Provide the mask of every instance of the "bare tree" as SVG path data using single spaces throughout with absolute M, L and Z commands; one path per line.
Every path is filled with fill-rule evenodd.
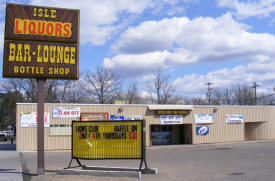
M 35 79 L 25 79 L 24 78 L 23 83 L 24 96 L 27 102 L 37 102 L 37 98 L 38 88 L 37 83 Z
M 87 82 L 90 86 L 87 90 L 95 99 L 97 103 L 103 104 L 106 103 L 110 103 L 113 99 L 118 93 L 120 89 L 120 80 L 118 76 L 117 76 L 110 70 L 102 68 L 97 68 L 95 71 L 86 73 L 85 78 Z
M 154 83 L 154 87 L 157 97 L 157 103 L 160 104 L 167 104 L 172 97 L 174 92 L 174 90 L 170 82 L 169 81 L 169 76 L 165 74 L 164 70 L 158 69 L 154 74 L 155 77 L 153 81 Z
M 222 100 L 223 104 L 229 105 L 232 104 L 233 90 L 232 88 L 223 88 L 221 94 L 222 92 Z
M 53 79 L 48 79 L 45 83 L 44 87 L 45 91 L 45 102 L 53 103 L 58 102 L 59 102 L 59 96 L 60 92 L 59 88 L 60 84 L 59 80 Z
M 212 104 L 217 105 L 218 105 L 222 104 L 222 94 L 220 89 L 219 88 L 215 88 L 214 90 L 213 88 L 212 95 L 213 93 L 212 98 Z
M 128 104 L 135 104 L 138 98 L 138 85 L 136 81 L 129 83 L 127 88 L 126 99 L 128 102 Z
M 84 87 L 86 86 L 84 82 L 81 80 L 77 80 L 79 81 L 72 81 L 68 84 L 66 84 L 67 86 L 66 90 L 66 94 L 64 96 L 63 102 L 72 103 L 96 103 L 91 100 L 91 96 L 89 96 L 86 90 L 80 87 Z M 64 92 L 64 89 L 63 90 Z
M 243 105 L 251 105 L 255 104 L 254 100 L 254 96 L 253 91 L 249 86 L 245 85 L 242 85 L 238 84 L 234 86 L 233 87 L 233 100 L 234 104 Z
M 3 91 L 7 92 L 18 91 L 16 92 L 21 92 L 23 88 L 24 84 L 23 80 L 25 79 L 5 79 L 4 81 L 3 79 L 1 86 L 3 90 Z
M 61 81 L 60 85 L 62 89 L 60 92 L 60 102 L 66 102 L 65 97 L 67 92 L 70 87 L 71 89 L 71 85 L 76 81 L 70 80 L 63 80 L 65 81 Z

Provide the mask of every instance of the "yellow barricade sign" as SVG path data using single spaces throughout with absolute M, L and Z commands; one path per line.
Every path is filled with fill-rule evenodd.
M 72 158 L 79 159 L 143 159 L 143 120 L 136 120 L 134 121 L 75 121 L 72 122 Z

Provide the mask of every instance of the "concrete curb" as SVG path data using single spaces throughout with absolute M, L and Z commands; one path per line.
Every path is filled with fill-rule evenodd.
M 56 173 L 60 175 L 87 175 L 91 176 L 106 177 L 122 177 L 139 178 L 140 180 L 141 176 L 141 172 L 129 171 L 113 171 L 95 170 L 91 170 L 73 169 L 59 169 L 55 171 L 57 172 Z
M 136 168 L 131 168 L 115 167 L 104 167 L 88 166 L 82 166 L 82 169 L 85 170 L 95 170 L 112 171 L 124 171 L 137 172 L 141 172 L 143 174 L 157 174 L 157 168 L 151 168 L 145 169 L 143 168 L 140 170 Z

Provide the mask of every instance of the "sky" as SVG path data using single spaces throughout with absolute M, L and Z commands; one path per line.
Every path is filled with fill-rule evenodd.
M 140 86 L 142 96 L 147 94 L 146 83 L 154 78 L 153 72 L 159 69 L 164 70 L 169 75 L 176 94 L 184 96 L 205 96 L 207 89 L 207 83 L 211 82 L 213 88 L 221 88 L 230 87 L 237 84 L 246 84 L 250 86 L 255 82 L 261 86 L 256 90 L 261 94 L 271 94 L 275 85 L 275 0 L 250 0 L 246 1 L 236 0 L 77 0 L 0 0 L 0 59 L 3 60 L 3 54 L 5 14 L 5 6 L 7 2 L 13 3 L 39 5 L 44 6 L 80 9 L 80 34 L 79 65 L 80 75 L 93 70 L 97 67 L 103 67 L 111 70 L 121 77 L 124 83 L 137 81 Z M 0 66 L 2 67 L 2 60 Z

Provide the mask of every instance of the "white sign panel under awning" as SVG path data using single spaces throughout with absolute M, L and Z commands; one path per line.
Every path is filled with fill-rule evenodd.
M 37 113 L 35 112 L 28 112 L 26 113 L 22 112 L 20 118 L 20 126 L 23 127 L 37 127 Z M 49 127 L 49 121 L 50 123 L 49 114 L 50 116 L 49 112 L 44 112 L 44 127 Z
M 243 115 L 239 114 L 241 115 L 226 115 L 226 123 L 231 124 L 238 124 L 243 123 Z
M 80 108 L 53 108 L 53 118 L 79 118 L 80 116 Z
M 195 124 L 210 124 L 214 123 L 214 114 L 195 114 Z
M 182 115 L 160 115 L 160 124 L 183 124 L 183 120 Z

